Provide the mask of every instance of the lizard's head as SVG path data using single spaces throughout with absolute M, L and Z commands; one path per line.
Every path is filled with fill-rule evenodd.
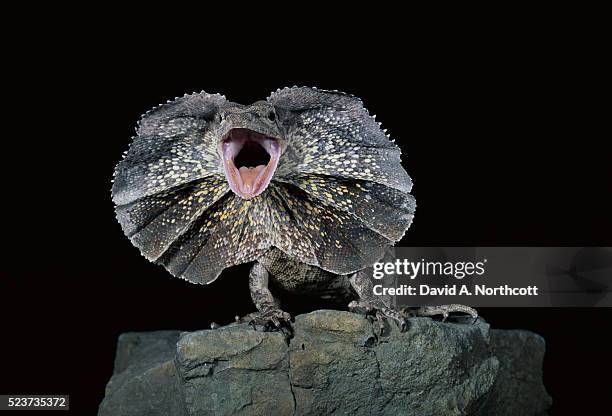
M 228 184 L 234 193 L 244 199 L 251 199 L 261 194 L 268 186 L 275 172 L 286 145 L 277 122 L 277 116 L 274 107 L 268 103 L 260 101 L 248 106 L 244 106 L 236 104 L 224 107 L 218 112 L 217 119 L 219 125 L 217 137 L 219 137 L 218 150 L 223 163 L 223 168 Z

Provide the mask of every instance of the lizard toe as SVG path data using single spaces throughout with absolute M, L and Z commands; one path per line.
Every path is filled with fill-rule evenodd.
M 250 315 L 250 319 L 249 323 L 256 330 L 258 329 L 258 325 L 265 331 L 274 330 L 278 330 L 284 333 L 288 330 L 291 332 L 291 315 L 288 313 L 279 309 L 268 309 L 266 310 L 256 312 Z
M 431 317 L 439 315 L 443 316 L 442 317 L 442 322 L 446 321 L 452 313 L 461 313 L 470 315 L 472 318 L 472 324 L 476 323 L 478 319 L 478 313 L 475 309 L 468 306 L 457 304 L 449 304 L 451 305 L 428 306 L 424 306 L 415 310 L 414 313 L 416 316 Z
M 382 335 L 384 331 L 384 322 L 388 320 L 396 322 L 401 332 L 405 332 L 408 327 L 408 322 L 402 314 L 394 309 L 385 307 L 379 307 L 369 302 L 361 300 L 362 301 L 351 301 L 348 306 L 351 312 L 358 313 L 363 315 L 370 319 L 372 323 L 376 322 L 379 330 L 379 335 Z

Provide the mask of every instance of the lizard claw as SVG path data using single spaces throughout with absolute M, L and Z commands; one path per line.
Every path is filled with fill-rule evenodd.
M 291 334 L 291 323 L 290 325 L 291 318 L 290 314 L 279 309 L 267 309 L 267 310 L 255 312 L 249 315 L 250 318 L 249 323 L 257 331 L 257 325 L 263 326 L 263 330 L 265 331 L 273 329 L 279 330 L 286 335 Z
M 426 306 L 419 308 L 415 312 L 416 316 L 420 316 L 429 317 L 438 315 L 442 315 L 442 322 L 445 322 L 449 316 L 450 313 L 456 313 L 456 312 L 469 314 L 473 319 L 472 324 L 476 323 L 478 319 L 478 313 L 475 309 L 468 306 L 457 304 L 452 304 L 450 305 L 430 306 Z
M 395 321 L 398 325 L 401 332 L 405 332 L 408 327 L 408 323 L 404 316 L 399 312 L 393 309 L 384 307 L 377 307 L 366 301 L 353 301 L 349 303 L 348 307 L 351 312 L 362 314 L 372 321 L 376 321 L 379 328 L 379 335 L 382 335 L 384 330 L 384 320 L 389 319 Z

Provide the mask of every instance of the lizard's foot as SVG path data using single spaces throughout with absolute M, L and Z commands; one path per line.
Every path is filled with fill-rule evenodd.
M 425 306 L 417 309 L 414 313 L 417 316 L 432 317 L 430 316 L 442 315 L 442 322 L 446 321 L 449 316 L 449 314 L 458 312 L 468 314 L 473 318 L 473 323 L 477 322 L 478 316 L 478 312 L 474 309 L 468 306 L 457 304 L 449 304 L 451 305 L 429 306 Z
M 286 335 L 291 334 L 292 331 L 290 322 L 291 318 L 290 314 L 279 309 L 273 308 L 252 313 L 247 316 L 249 325 L 250 323 L 256 331 L 258 325 L 262 326 L 264 331 L 267 331 L 273 329 L 279 330 Z
M 400 332 L 404 332 L 408 328 L 408 324 L 404 316 L 399 312 L 393 309 L 384 307 L 379 307 L 369 302 L 362 300 L 358 301 L 354 300 L 349 303 L 348 307 L 351 312 L 362 314 L 369 318 L 373 318 L 377 323 L 379 330 L 379 335 L 382 335 L 384 330 L 384 320 L 389 319 L 395 321 L 400 328 Z

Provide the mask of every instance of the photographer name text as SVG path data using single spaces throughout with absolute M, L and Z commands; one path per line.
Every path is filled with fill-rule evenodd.
M 373 294 L 379 296 L 509 296 L 539 296 L 539 289 L 536 285 L 517 287 L 507 285 L 463 284 L 458 283 L 441 285 L 439 281 L 435 284 L 417 283 L 413 281 L 418 277 L 425 278 L 452 278 L 460 281 L 467 277 L 483 279 L 486 272 L 487 258 L 480 261 L 451 262 L 427 261 L 423 258 L 419 261 L 412 261 L 405 259 L 397 259 L 393 262 L 383 262 L 375 263 L 373 267 L 373 280 L 380 280 L 384 277 L 393 275 L 410 280 L 412 284 L 402 284 L 396 287 L 386 287 L 381 284 L 374 284 L 373 289 Z
M 397 287 L 385 287 L 381 284 L 373 286 L 373 294 L 379 296 L 404 296 L 402 295 L 414 296 L 418 295 L 423 296 L 539 296 L 539 290 L 537 286 L 517 287 L 512 287 L 507 285 L 492 287 L 484 285 L 476 285 L 472 286 L 463 284 L 444 285 L 443 287 L 427 285 L 428 284 L 412 285 L 408 285 L 404 284 Z

